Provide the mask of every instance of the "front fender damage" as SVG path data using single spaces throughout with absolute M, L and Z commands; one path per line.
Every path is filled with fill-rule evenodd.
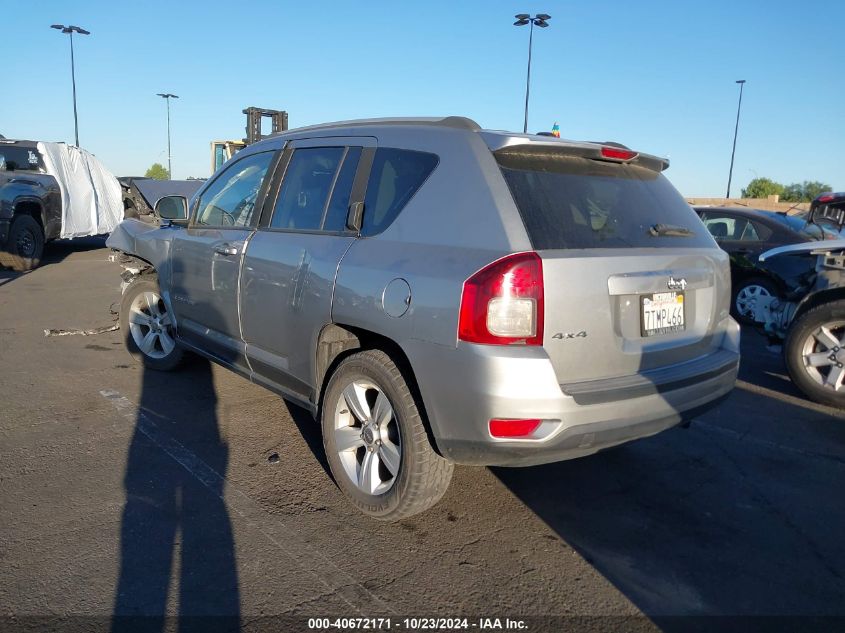
M 125 292 L 126 288 L 140 275 L 153 274 L 157 276 L 162 298 L 173 318 L 176 327 L 176 318 L 173 308 L 170 291 L 171 267 L 171 251 L 173 238 L 179 229 L 172 227 L 161 227 L 136 219 L 127 219 L 120 223 L 106 241 L 106 245 L 114 250 L 113 260 L 120 264 L 125 270 L 122 274 L 121 293 Z
M 166 285 L 170 278 L 170 254 L 173 235 L 177 229 L 160 227 L 137 219 L 127 219 L 120 223 L 107 239 L 106 245 L 117 252 L 111 257 L 125 268 L 123 288 L 140 274 L 156 273 L 162 286 Z

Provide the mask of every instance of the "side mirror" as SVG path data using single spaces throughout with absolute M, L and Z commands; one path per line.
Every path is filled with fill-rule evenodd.
M 155 216 L 163 220 L 179 221 L 180 220 L 187 220 L 188 216 L 188 206 L 187 199 L 183 196 L 174 195 L 160 198 L 155 204 L 154 211 Z

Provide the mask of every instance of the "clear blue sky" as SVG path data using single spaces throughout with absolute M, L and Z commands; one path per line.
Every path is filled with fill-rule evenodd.
M 243 138 L 246 105 L 288 110 L 292 127 L 334 120 L 376 116 L 465 115 L 491 129 L 522 129 L 528 27 L 512 27 L 514 12 L 551 13 L 550 29 L 535 29 L 529 130 L 549 130 L 556 120 L 565 138 L 618 141 L 671 159 L 670 178 L 685 196 L 724 196 L 738 95 L 735 79 L 746 79 L 734 172 L 734 196 L 757 174 L 786 183 L 817 179 L 845 191 L 845 53 L 838 30 L 845 21 L 845 3 L 838 0 L 688 0 L 491 2 L 232 2 L 181 0 L 134 2 L 0 0 L 3 25 L 0 43 L 4 67 L 0 108 L 0 134 L 12 137 L 73 142 L 73 128 L 68 37 L 48 27 L 53 23 L 78 24 L 93 34 L 75 39 L 80 141 L 118 175 L 140 175 L 154 162 L 166 163 L 166 106 L 156 92 L 180 94 L 171 104 L 174 177 L 209 176 L 209 141 Z

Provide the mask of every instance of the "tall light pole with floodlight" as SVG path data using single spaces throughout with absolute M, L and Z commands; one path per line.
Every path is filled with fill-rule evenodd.
M 55 24 L 50 27 L 59 30 L 65 34 L 69 34 L 70 38 L 71 63 L 72 73 L 73 99 L 74 120 L 75 128 L 75 145 L 79 147 L 78 127 L 77 106 L 76 97 L 75 74 L 74 52 L 73 45 L 73 34 L 77 33 L 80 35 L 90 35 L 90 32 L 80 27 L 71 25 L 66 26 L 59 24 Z
M 746 80 L 736 80 L 736 83 L 740 85 L 739 99 L 736 120 L 731 159 L 727 189 L 726 198 L 730 198 L 730 193 L 732 176 L 732 172 L 734 164 L 734 159 L 740 113 L 742 97 L 743 87 Z
M 168 154 L 168 178 L 172 180 L 171 155 L 170 123 L 170 114 L 169 103 L 171 98 L 179 98 L 177 95 L 169 93 L 158 93 L 156 95 L 166 99 L 167 105 L 167 132 Z
M 514 25 L 519 26 L 530 25 L 529 48 L 527 73 L 525 105 L 524 120 L 524 127 L 523 132 L 527 134 L 527 127 L 529 100 L 531 62 L 533 39 L 533 28 L 535 25 L 541 28 L 549 27 L 548 20 L 552 17 L 547 14 L 539 14 L 532 16 L 529 14 L 516 14 Z

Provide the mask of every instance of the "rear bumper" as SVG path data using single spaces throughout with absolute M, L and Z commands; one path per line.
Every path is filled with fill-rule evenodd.
M 691 419 L 716 405 L 728 395 L 735 385 L 739 365 L 738 332 L 725 335 L 723 346 L 709 354 L 676 366 L 625 378 L 570 385 L 559 385 L 549 360 L 526 349 L 460 346 L 450 354 L 452 360 L 433 364 L 431 372 L 414 366 L 438 451 L 449 460 L 462 464 L 513 466 L 527 466 L 581 457 L 609 447 L 652 435 Z M 505 440 L 490 436 L 488 425 L 490 418 L 539 418 L 544 420 L 542 438 Z M 444 373 L 443 366 L 452 368 Z
M 665 396 L 676 396 L 681 405 L 667 407 L 659 394 L 625 401 L 627 414 L 607 420 L 562 426 L 560 431 L 546 441 L 498 441 L 488 437 L 476 441 L 451 439 L 438 443 L 438 447 L 447 459 L 462 464 L 511 466 L 528 466 L 576 458 L 592 454 L 603 449 L 650 436 L 692 419 L 722 402 L 734 387 L 739 363 L 722 375 Z

